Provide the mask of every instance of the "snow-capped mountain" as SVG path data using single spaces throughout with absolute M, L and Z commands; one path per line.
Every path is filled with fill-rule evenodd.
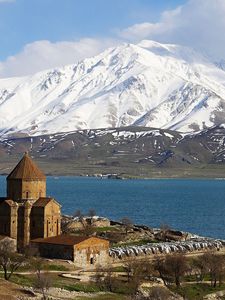
M 0 135 L 22 132 L 31 135 L 38 135 L 73 131 L 78 129 L 118 127 L 132 125 L 153 127 L 177 130 L 184 132 L 197 131 L 217 124 L 224 123 L 225 113 L 225 71 L 203 56 L 190 49 L 176 45 L 161 44 L 146 40 L 136 45 L 126 44 L 107 50 L 97 56 L 86 59 L 80 63 L 38 73 L 34 75 L 20 78 L 0 79 Z

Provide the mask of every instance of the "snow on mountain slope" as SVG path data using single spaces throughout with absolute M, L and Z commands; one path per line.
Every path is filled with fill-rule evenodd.
M 32 135 L 39 135 L 49 133 L 66 132 L 78 129 L 116 127 L 134 125 L 172 129 L 186 132 L 199 130 L 217 124 L 224 123 L 225 113 L 225 72 L 204 57 L 190 49 L 175 45 L 165 45 L 150 41 L 142 41 L 139 45 L 125 44 L 107 50 L 95 57 L 86 59 L 80 63 L 38 73 L 32 76 L 21 78 L 0 79 L 0 135 L 11 134 L 20 132 Z

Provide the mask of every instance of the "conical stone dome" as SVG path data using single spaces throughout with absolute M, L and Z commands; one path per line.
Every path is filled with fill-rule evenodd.
M 12 179 L 31 180 L 46 180 L 46 176 L 43 173 L 37 166 L 29 156 L 27 152 L 26 152 L 23 157 L 20 161 L 8 176 L 7 179 Z
M 29 156 L 27 152 L 12 171 L 7 178 L 7 197 L 15 201 L 28 200 L 36 200 L 42 197 L 46 197 L 46 177 Z

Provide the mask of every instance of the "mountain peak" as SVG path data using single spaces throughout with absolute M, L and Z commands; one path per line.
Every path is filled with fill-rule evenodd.
M 152 41 L 145 40 L 137 44 L 124 44 L 107 50 L 94 57 L 86 59 L 76 64 L 41 72 L 34 75 L 22 78 L 0 79 L 0 131 L 2 135 L 19 133 L 31 135 L 39 135 L 48 133 L 67 132 L 82 129 L 90 129 L 137 125 L 180 130 L 184 132 L 201 130 L 204 128 L 224 122 L 225 110 L 225 73 L 213 64 L 205 57 L 191 49 L 177 45 L 163 44 Z

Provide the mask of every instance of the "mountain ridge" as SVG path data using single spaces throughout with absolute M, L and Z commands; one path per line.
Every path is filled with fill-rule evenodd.
M 169 130 L 134 126 L 108 129 L 82 130 L 72 132 L 58 133 L 49 135 L 33 136 L 10 137 L 0 141 L 0 152 L 1 156 L 0 169 L 0 174 L 8 174 L 13 166 L 21 157 L 21 153 L 28 151 L 30 156 L 38 163 L 47 175 L 76 175 L 89 176 L 105 174 L 118 174 L 122 177 L 151 178 L 192 178 L 196 177 L 215 178 L 224 178 L 225 162 L 225 125 L 221 126 L 215 126 L 197 133 L 189 134 L 183 134 Z
M 107 128 L 129 126 L 142 126 L 176 130 L 183 132 L 201 131 L 205 128 L 224 123 L 225 113 L 225 74 L 220 65 L 217 66 L 207 58 L 191 49 L 176 45 L 162 44 L 152 41 L 145 40 L 138 44 L 125 44 L 109 49 L 98 55 L 75 64 L 40 72 L 31 76 L 16 78 L 0 79 L 0 134 L 3 138 L 17 133 L 33 136 L 88 129 Z

